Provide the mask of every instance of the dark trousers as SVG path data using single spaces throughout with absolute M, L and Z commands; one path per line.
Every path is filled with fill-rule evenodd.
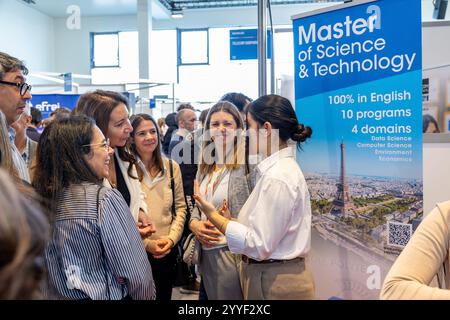
M 204 286 L 203 279 L 200 283 L 199 296 L 199 300 L 203 301 L 208 300 L 208 297 Z
M 175 274 L 176 248 L 174 248 L 167 256 L 161 259 L 155 259 L 152 255 L 148 253 L 148 257 L 151 265 L 156 292 L 156 300 L 163 301 L 170 301 L 172 296 L 172 291 Z

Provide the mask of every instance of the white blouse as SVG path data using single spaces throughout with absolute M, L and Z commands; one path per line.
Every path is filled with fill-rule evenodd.
M 257 166 L 257 184 L 239 214 L 237 222 L 232 221 L 227 225 L 226 236 L 229 248 L 233 253 L 242 254 L 259 261 L 270 259 L 288 260 L 298 257 L 304 257 L 310 252 L 311 224 L 311 218 L 310 195 L 302 172 L 294 157 L 296 151 L 294 147 L 287 147 L 265 159 Z
M 211 202 L 216 208 L 221 208 L 224 200 L 228 200 L 228 187 L 230 175 L 229 169 L 224 171 L 217 171 L 212 174 L 212 176 L 207 175 L 203 180 L 200 186 L 200 191 L 207 201 Z M 218 241 L 214 247 L 208 247 L 202 246 L 202 250 L 210 250 L 224 247 L 227 245 L 226 236 L 220 236 Z M 207 220 L 207 218 L 202 212 L 202 220 Z

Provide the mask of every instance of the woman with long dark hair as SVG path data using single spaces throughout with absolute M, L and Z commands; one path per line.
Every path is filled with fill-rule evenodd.
M 129 209 L 121 194 L 116 190 L 102 186 L 103 179 L 109 177 L 109 168 L 112 152 L 108 141 L 92 119 L 85 116 L 75 116 L 53 121 L 42 133 L 38 147 L 36 169 L 33 181 L 33 185 L 50 213 L 52 228 L 52 236 L 46 251 L 50 298 L 75 299 L 118 300 L 127 298 L 138 299 L 150 299 L 154 298 L 152 273 L 142 242 Z
M 242 262 L 240 267 L 241 283 L 245 299 L 253 300 L 266 299 L 314 299 L 314 282 L 311 274 L 306 267 L 305 259 L 310 250 L 311 222 L 310 198 L 305 179 L 299 166 L 295 159 L 296 149 L 288 143 L 293 140 L 300 149 L 300 144 L 311 136 L 313 130 L 299 123 L 290 101 L 278 95 L 268 95 L 257 99 L 248 106 L 247 119 L 249 125 L 250 143 L 255 145 L 257 153 L 264 159 L 257 166 L 257 180 L 253 191 L 238 214 L 237 221 L 232 221 L 226 217 L 227 205 L 217 211 L 216 206 L 206 201 L 197 184 L 195 198 L 201 210 L 226 238 L 231 252 L 242 255 Z
M 177 251 L 173 249 L 180 239 L 182 234 L 185 221 L 186 211 L 181 173 L 179 166 L 176 162 L 163 157 L 161 150 L 161 142 L 159 129 L 157 123 L 150 115 L 140 114 L 130 118 L 133 129 L 129 145 L 131 153 L 137 159 L 137 172 L 142 189 L 146 196 L 147 205 L 155 225 L 156 231 L 153 235 L 144 239 L 144 242 L 152 268 L 155 281 L 157 300 L 171 300 L 173 282 L 175 277 L 175 265 Z

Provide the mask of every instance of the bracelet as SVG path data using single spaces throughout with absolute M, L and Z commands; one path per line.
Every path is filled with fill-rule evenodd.
M 221 225 L 219 230 L 225 235 L 226 230 L 224 230 L 224 226 L 228 221 L 226 218 L 225 220 Z

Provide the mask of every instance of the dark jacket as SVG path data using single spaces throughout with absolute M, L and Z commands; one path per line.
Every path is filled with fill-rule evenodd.
M 172 136 L 172 135 L 178 128 L 178 126 L 176 122 L 176 113 L 170 113 L 165 119 L 166 124 L 168 127 L 168 129 L 164 137 L 164 139 L 162 143 L 163 152 L 169 157 L 170 156 L 169 151 L 169 147 Z

